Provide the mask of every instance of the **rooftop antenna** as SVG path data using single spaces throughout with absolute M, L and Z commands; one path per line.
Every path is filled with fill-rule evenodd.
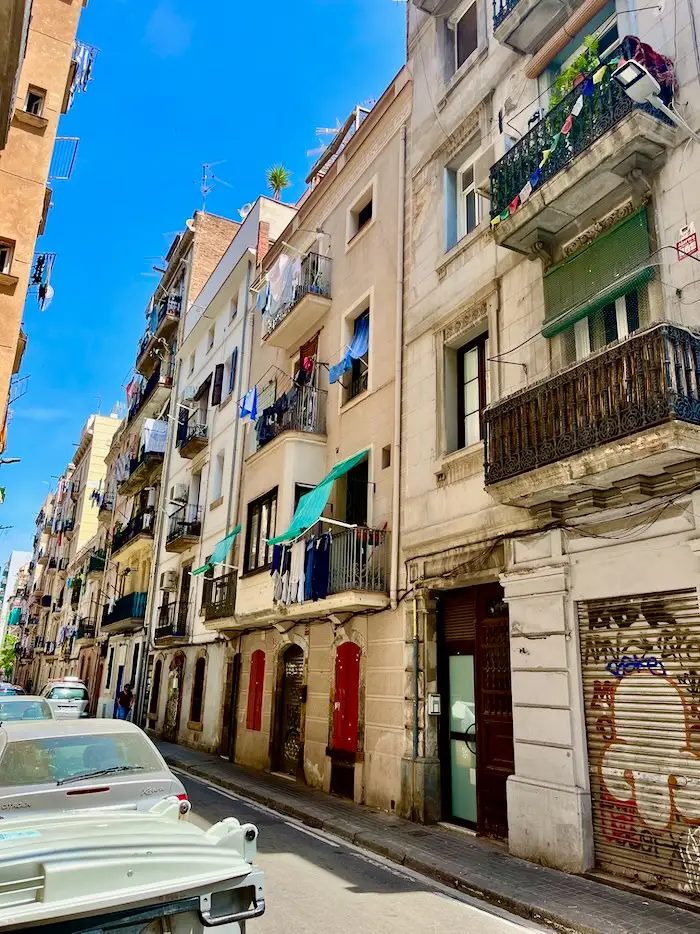
M 312 156 L 317 157 L 323 154 L 328 147 L 328 143 L 321 138 L 325 136 L 335 137 L 341 129 L 342 125 L 338 117 L 336 119 L 336 123 L 335 127 L 317 127 L 315 131 L 320 145 L 316 149 L 307 150 L 306 154 L 310 157 Z
M 228 160 L 221 160 L 216 162 L 202 164 L 202 183 L 200 187 L 200 191 L 202 195 L 202 213 L 206 213 L 206 200 L 208 195 L 213 189 L 217 183 L 223 184 L 230 188 L 234 187 L 224 180 L 214 175 L 211 171 L 212 167 L 223 164 Z

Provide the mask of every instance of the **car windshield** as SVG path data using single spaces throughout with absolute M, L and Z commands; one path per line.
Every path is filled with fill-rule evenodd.
M 0 786 L 20 786 L 60 781 L 100 770 L 125 767 L 139 773 L 163 771 L 163 766 L 146 738 L 135 734 L 93 734 L 77 736 L 69 735 L 9 742 L 0 761 Z
M 25 693 L 21 688 L 13 686 L 14 685 L 5 684 L 0 686 L 0 695 L 20 695 Z
M 84 701 L 88 700 L 88 693 L 85 687 L 80 687 L 56 686 L 49 691 L 48 698 L 55 700 L 77 700 Z
M 50 706 L 43 700 L 34 699 L 30 700 L 18 699 L 10 701 L 4 701 L 0 697 L 0 722 L 5 722 L 19 720 L 30 720 L 53 719 L 53 715 Z

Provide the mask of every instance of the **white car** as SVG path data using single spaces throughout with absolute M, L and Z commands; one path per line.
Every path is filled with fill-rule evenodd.
M 49 681 L 41 691 L 41 696 L 47 700 L 54 711 L 56 718 L 63 719 L 88 718 L 88 707 L 89 697 L 86 684 L 78 678 L 69 676 L 60 679 Z
M 19 819 L 0 832 L 0 877 L 2 881 L 0 931 L 31 931 L 35 934 L 84 934 L 108 931 L 112 934 L 153 934 L 164 931 L 174 934 L 200 934 L 214 930 L 219 934 L 245 934 L 247 922 L 265 912 L 263 871 L 252 865 L 256 855 L 257 827 L 241 823 L 230 817 L 203 831 L 194 824 L 179 820 L 179 801 L 166 798 L 146 813 L 110 814 L 87 812 Z
M 4 722 L 0 725 L 0 820 L 0 834 L 8 818 L 70 810 L 105 809 L 125 811 L 148 810 L 158 801 L 174 795 L 182 802 L 184 812 L 189 810 L 185 788 L 168 767 L 153 743 L 141 729 L 130 722 L 104 719 L 70 720 L 45 719 Z

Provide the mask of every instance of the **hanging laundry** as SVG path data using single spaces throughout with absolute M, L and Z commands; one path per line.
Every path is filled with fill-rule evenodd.
M 257 422 L 257 387 L 252 387 L 245 395 L 240 405 L 240 421 Z
M 356 360 L 361 358 L 368 352 L 369 346 L 369 333 L 370 321 L 368 315 L 364 315 L 356 321 L 355 328 L 355 332 L 352 341 L 340 362 L 329 368 L 329 383 L 337 382 L 340 377 L 352 367 L 352 360 Z
M 317 546 L 313 570 L 313 586 L 312 591 L 314 600 L 323 599 L 327 598 L 329 587 L 330 563 L 330 552 L 332 540 L 332 535 L 329 531 L 320 536 Z
M 304 593 L 304 600 L 308 601 L 313 599 L 313 579 L 316 549 L 316 538 L 310 538 L 306 545 Z
M 167 421 L 164 419 L 154 419 L 150 418 L 145 420 L 142 435 L 143 450 L 146 452 L 157 453 L 165 453 L 167 434 Z
M 302 538 L 292 545 L 291 550 L 289 585 L 286 602 L 289 604 L 298 602 L 303 604 L 304 596 L 304 569 L 306 553 L 306 543 Z

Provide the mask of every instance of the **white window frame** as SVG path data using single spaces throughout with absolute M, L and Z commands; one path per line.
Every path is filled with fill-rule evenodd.
M 207 333 L 207 353 L 209 353 L 213 350 L 215 342 L 215 325 L 211 325 Z
M 479 34 L 480 20 L 479 0 L 467 0 L 461 4 L 448 20 L 448 26 L 452 33 L 452 37 L 454 72 L 457 73 L 471 60 L 474 55 L 478 53 L 480 46 L 480 38 Z M 476 43 L 475 47 L 466 59 L 460 64 L 458 60 L 458 25 L 470 10 L 473 5 L 476 9 Z
M 457 235 L 458 241 L 478 228 L 481 221 L 481 213 L 480 196 L 476 188 L 476 178 L 475 171 L 476 159 L 472 156 L 468 161 L 462 164 L 457 171 L 456 175 L 457 223 Z M 466 206 L 467 198 L 472 192 L 474 196 L 475 212 L 475 223 L 471 230 L 467 230 L 467 210 Z M 462 178 L 469 169 L 472 173 L 472 179 L 470 185 L 463 190 Z
M 6 260 L 2 263 L 0 263 L 0 274 L 11 274 L 12 263 L 14 256 L 14 242 L 0 238 L 0 249 L 7 250 L 7 255 Z
M 576 361 L 580 361 L 590 356 L 592 352 L 590 340 L 590 329 L 589 316 L 587 315 L 574 323 L 574 331 Z M 630 336 L 627 313 L 626 296 L 624 295 L 615 300 L 617 340 L 621 340 Z
M 46 103 L 46 90 L 29 84 L 25 98 L 24 111 L 38 117 L 42 117 Z M 41 103 L 38 114 L 28 109 L 29 101 L 29 95 L 31 94 L 40 99 Z

